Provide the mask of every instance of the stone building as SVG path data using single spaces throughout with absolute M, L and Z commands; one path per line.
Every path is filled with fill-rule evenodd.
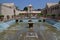
M 36 18 L 38 15 L 39 14 L 41 13 L 41 10 L 37 11 L 39 10 L 34 10 L 31 4 L 26 7 L 28 7 L 28 11 L 21 10 L 17 10 L 15 4 L 13 3 L 1 3 L 0 6 L 0 14 L 4 15 L 4 18 L 6 21 L 9 16 L 9 19 L 13 19 L 11 18 L 15 16 L 13 15 L 18 16 L 20 15 L 18 14 L 23 14 L 19 16 L 21 17 L 19 18 L 23 17 L 21 18 Z
M 55 14 L 56 19 L 60 13 L 60 4 L 56 3 L 47 3 L 46 6 L 42 11 L 42 13 L 46 16 L 48 13 L 50 15 Z
M 23 16 L 21 17 L 28 18 L 37 18 L 38 14 L 42 13 L 41 12 L 41 10 L 37 11 L 39 10 L 34 10 L 32 5 L 31 4 L 27 6 L 28 8 L 28 10 L 27 11 L 19 10 L 19 13 L 17 14 L 23 14 Z
M 0 14 L 4 15 L 4 20 L 6 20 L 8 19 L 6 18 L 11 19 L 14 14 L 14 11 L 15 7 L 14 3 L 1 3 L 0 6 Z

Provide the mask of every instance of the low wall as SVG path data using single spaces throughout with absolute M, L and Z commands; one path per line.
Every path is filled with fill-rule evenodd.
M 1 32 L 9 27 L 15 23 L 15 20 L 11 20 L 3 23 L 0 23 L 0 32 Z

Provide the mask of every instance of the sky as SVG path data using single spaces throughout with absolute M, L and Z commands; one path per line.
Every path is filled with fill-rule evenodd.
M 20 9 L 22 9 L 30 4 L 32 5 L 34 9 L 41 9 L 45 7 L 46 5 L 46 3 L 53 3 L 51 2 L 56 3 L 58 3 L 60 0 L 0 0 L 0 3 L 13 3 Z

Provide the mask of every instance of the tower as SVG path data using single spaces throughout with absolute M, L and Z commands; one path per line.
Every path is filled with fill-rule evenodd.
M 28 7 L 28 15 L 30 19 L 31 17 L 32 9 L 32 5 L 30 4 Z
M 32 11 L 32 6 L 33 5 L 29 4 L 28 9 L 28 13 L 31 13 Z

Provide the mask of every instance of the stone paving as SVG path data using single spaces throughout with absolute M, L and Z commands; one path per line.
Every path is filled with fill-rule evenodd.
M 3 33 L 5 34 L 0 36 L 0 40 L 56 40 L 56 38 L 57 38 L 55 34 L 52 33 L 56 33 L 50 30 L 48 30 L 48 26 L 46 25 L 46 23 L 41 23 L 41 22 L 40 23 L 34 23 L 33 27 L 34 26 L 33 29 L 26 28 L 28 27 L 28 24 L 27 23 L 19 23 L 19 24 L 16 24 L 10 27 L 11 27 L 6 30 Z M 30 31 L 33 31 L 33 32 L 30 32 Z M 26 36 L 28 35 L 29 37 Z M 34 38 L 32 38 L 33 36 Z M 28 34 L 31 33 L 31 34 Z M 32 35 L 32 36 L 29 36 Z M 4 37 L 2 38 L 2 37 Z M 51 26 L 50 26 L 51 27 Z M 48 31 L 47 30 L 48 30 Z M 36 35 L 36 36 L 35 35 Z M 35 36 L 35 37 L 34 36 Z

